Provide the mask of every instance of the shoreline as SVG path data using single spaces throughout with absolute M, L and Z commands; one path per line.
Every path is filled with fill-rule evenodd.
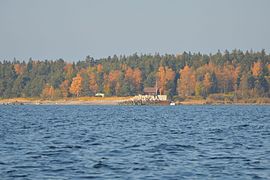
M 0 99 L 0 105 L 117 105 L 122 102 L 127 100 L 127 97 L 107 97 L 103 98 L 89 97 L 85 97 L 81 98 L 74 98 L 60 99 L 52 100 L 33 98 L 18 98 L 4 99 Z
M 0 99 L 0 105 L 118 105 L 126 101 L 130 100 L 131 97 L 102 97 L 104 98 L 98 97 L 82 97 L 78 98 L 69 98 L 63 99 L 49 100 L 37 98 L 16 98 L 4 99 Z M 242 101 L 237 102 L 217 101 L 213 101 L 209 102 L 206 100 L 185 100 L 183 101 L 179 101 L 175 102 L 177 106 L 178 105 L 182 106 L 191 105 L 270 105 L 270 103 L 266 102 L 262 103 L 254 102 L 240 102 Z M 164 105 L 161 102 L 160 105 Z

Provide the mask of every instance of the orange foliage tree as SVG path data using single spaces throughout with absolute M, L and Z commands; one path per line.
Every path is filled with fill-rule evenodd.
M 109 73 L 109 86 L 111 90 L 112 95 L 115 95 L 119 93 L 120 89 L 120 84 L 117 85 L 117 83 L 119 80 L 121 73 L 119 70 L 116 70 Z
M 157 75 L 158 88 L 160 89 L 160 93 L 163 94 L 164 94 L 166 83 L 166 72 L 164 67 L 162 66 L 160 66 L 158 70 Z
M 134 79 L 133 78 L 133 69 L 129 67 L 127 67 L 125 73 L 125 79 L 130 80 Z
M 193 95 L 195 91 L 196 79 L 194 71 L 188 66 L 187 65 L 181 70 L 180 71 L 180 78 L 179 82 L 178 91 L 179 95 L 184 96 L 189 96 Z
M 139 68 L 135 68 L 133 72 L 133 77 L 136 89 L 139 90 L 140 90 L 142 81 L 142 73 L 140 69 Z
M 140 91 L 141 87 L 142 75 L 141 70 L 138 68 L 133 69 L 129 67 L 125 66 L 127 65 L 122 65 L 122 68 L 126 69 L 125 70 L 125 80 L 130 81 L 128 82 L 133 84 L 137 91 Z
M 79 72 L 77 75 L 77 76 L 72 79 L 72 82 L 70 88 L 70 93 L 76 95 L 77 97 L 79 96 L 81 91 L 82 91 L 82 83 L 83 79 L 81 75 L 80 74 Z
M 116 71 L 111 71 L 109 74 L 109 81 L 112 83 L 118 81 L 121 73 L 119 70 L 114 70 Z
M 117 83 L 119 80 L 121 73 L 119 70 L 113 70 L 115 71 L 111 71 L 108 75 L 106 73 L 104 76 L 104 93 L 108 95 L 116 95 L 116 93 L 119 93 L 119 87 L 121 87 L 119 83 L 117 86 Z
M 254 63 L 252 67 L 252 73 L 254 77 L 260 77 L 258 76 L 262 75 L 263 70 L 263 66 L 261 62 L 262 61 L 258 61 Z
M 22 75 L 24 73 L 25 69 L 26 68 L 22 65 L 24 64 L 14 64 L 14 68 L 17 75 Z
M 225 93 L 230 92 L 234 90 L 236 91 L 237 89 L 237 82 L 239 75 L 240 71 L 240 67 L 236 66 L 236 67 L 230 64 L 228 64 L 221 67 L 215 69 L 215 73 L 217 78 L 218 86 L 219 91 Z
M 97 72 L 100 73 L 103 71 L 103 67 L 102 64 L 98 64 L 97 67 Z
M 171 68 L 160 66 L 158 70 L 157 75 L 158 86 L 160 90 L 161 95 L 162 94 L 165 94 L 166 90 L 167 92 L 168 90 L 167 86 L 170 81 L 173 81 L 175 77 L 175 73 Z
M 95 73 L 94 72 L 90 72 L 89 75 L 89 88 L 92 93 L 95 94 L 97 93 L 99 88 L 97 82 L 97 77 Z

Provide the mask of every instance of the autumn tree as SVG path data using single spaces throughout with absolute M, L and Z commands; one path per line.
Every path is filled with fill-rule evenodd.
M 97 83 L 97 77 L 95 73 L 94 72 L 90 72 L 89 75 L 89 88 L 93 95 L 97 93 L 99 89 L 99 87 Z
M 167 93 L 165 93 L 171 97 L 176 93 L 176 83 L 175 81 L 176 73 L 173 71 L 174 70 L 168 67 L 165 68 L 166 73 L 165 77 L 166 81 L 166 89 Z
M 69 63 L 68 62 L 64 68 L 64 72 L 66 73 L 66 78 L 67 80 L 71 80 L 75 72 L 73 64 Z
M 263 66 L 261 62 L 262 61 L 258 61 L 254 63 L 252 67 L 252 74 L 254 77 L 258 77 L 262 75 L 263 70 Z
M 111 95 L 115 95 L 119 93 L 120 91 L 120 87 L 119 83 L 118 85 L 116 84 L 120 81 L 119 80 L 121 74 L 120 70 L 116 70 L 109 73 L 109 82 L 111 91 Z
M 119 80 L 121 74 L 120 70 L 114 70 L 113 72 L 112 70 L 109 74 L 105 74 L 104 77 L 104 93 L 108 95 L 116 95 L 116 90 L 118 94 L 118 92 L 119 88 L 118 90 L 119 85 L 117 85 L 117 83 Z
M 203 82 L 204 92 L 205 90 L 205 95 L 207 95 L 211 93 L 213 89 L 214 81 L 213 83 L 212 75 L 210 73 L 206 73 L 204 76 Z
M 189 96 L 190 96 L 194 94 L 195 92 L 196 79 L 195 75 L 193 71 L 190 67 L 186 65 L 184 68 L 185 69 L 180 70 L 180 78 L 179 82 L 178 91 L 179 95 L 184 96 L 182 97 Z
M 232 68 L 231 74 L 232 72 L 232 76 L 233 88 L 236 93 L 239 84 L 240 82 L 240 76 L 241 68 L 238 64 L 238 66 L 233 69 Z
M 77 75 L 77 76 L 72 79 L 72 81 L 69 91 L 70 89 L 70 93 L 73 94 L 78 97 L 78 95 L 79 97 L 82 90 L 82 82 L 83 80 L 81 75 L 80 74 L 79 72 Z
M 171 68 L 167 67 L 160 66 L 158 70 L 157 75 L 158 86 L 160 90 L 160 93 L 163 94 L 171 93 L 172 90 L 173 92 L 174 86 L 175 73 Z
M 98 64 L 97 67 L 97 71 L 98 73 L 102 73 L 103 69 L 103 68 L 102 64 Z
M 133 72 L 133 78 L 136 89 L 138 92 L 141 92 L 142 86 L 142 73 L 140 69 L 139 68 L 135 68 Z
M 106 73 L 104 76 L 104 84 L 103 82 L 104 86 L 103 89 L 105 94 L 108 95 L 112 94 L 111 93 L 110 85 L 109 81 L 109 77 Z
M 0 60 L 0 98 L 25 97 L 39 97 L 43 94 L 49 98 L 49 87 L 45 87 L 46 84 L 53 87 L 55 92 L 55 97 L 69 97 L 69 93 L 75 96 L 86 96 L 93 95 L 97 92 L 103 92 L 107 95 L 116 96 L 126 96 L 135 95 L 141 93 L 144 87 L 154 87 L 157 83 L 161 93 L 173 96 L 178 94 L 182 96 L 193 95 L 207 96 L 214 93 L 229 93 L 231 96 L 235 91 L 240 96 L 245 98 L 258 97 L 269 97 L 270 75 L 270 55 L 263 51 L 259 52 L 234 50 L 232 52 L 226 51 L 223 53 L 219 51 L 217 53 L 206 55 L 207 54 L 185 52 L 175 55 L 166 54 L 164 55 L 157 54 L 153 55 L 145 54 L 140 55 L 136 54 L 128 56 L 114 56 L 106 58 L 94 59 L 89 56 L 84 60 L 73 63 L 67 62 L 62 59 L 54 60 L 34 60 L 30 58 L 28 62 L 14 60 L 10 61 Z M 83 79 L 80 80 L 79 76 Z
M 69 95 L 69 81 L 67 80 L 65 80 L 61 83 L 60 88 L 62 96 L 62 97 L 67 98 Z
M 141 70 L 138 68 L 133 69 L 130 67 L 123 64 L 122 67 L 123 70 L 125 71 L 124 78 L 123 80 L 120 79 L 121 83 L 122 81 L 122 85 L 121 85 L 120 81 L 117 85 L 126 86 L 121 89 L 123 90 L 121 90 L 124 95 L 133 95 L 137 93 L 140 93 L 142 89 L 142 77 Z
M 17 75 L 22 75 L 24 73 L 25 69 L 24 65 L 22 64 L 14 64 L 14 68 Z
M 164 93 L 166 86 L 166 74 L 165 67 L 161 66 L 160 66 L 157 73 L 158 87 L 160 90 L 160 94 L 164 94 Z
M 47 98 L 45 99 L 50 98 L 48 99 L 53 98 L 54 98 L 56 94 L 54 87 L 50 85 L 46 84 L 43 89 L 42 92 L 41 97 L 43 98 Z
M 127 67 L 125 73 L 125 79 L 128 80 L 132 81 L 133 79 L 133 69 L 129 67 Z

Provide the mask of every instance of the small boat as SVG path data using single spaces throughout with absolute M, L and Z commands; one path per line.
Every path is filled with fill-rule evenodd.
M 175 106 L 175 102 L 171 102 L 170 104 L 171 106 Z

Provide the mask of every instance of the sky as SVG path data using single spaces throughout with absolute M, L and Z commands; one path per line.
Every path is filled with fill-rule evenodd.
M 263 50 L 270 51 L 270 0 L 264 0 L 22 0 L 0 0 L 0 60 L 13 60 L 14 56 L 18 60 L 26 60 L 30 58 L 43 60 L 48 59 L 57 59 L 61 58 L 72 61 L 83 60 L 88 55 L 95 58 L 99 58 L 116 55 L 147 54 L 161 53 L 176 54 L 186 51 L 208 53 L 214 53 L 218 51 L 237 49 L 246 50 Z

